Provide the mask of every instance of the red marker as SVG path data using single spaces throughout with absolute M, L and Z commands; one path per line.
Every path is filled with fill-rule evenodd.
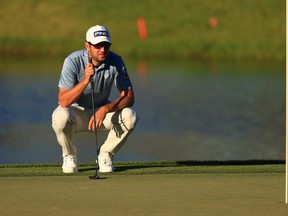
M 218 24 L 218 19 L 215 17 L 211 17 L 209 20 L 209 25 L 213 28 L 215 28 Z
M 145 19 L 142 17 L 138 17 L 137 22 L 138 29 L 139 35 L 139 37 L 143 40 L 147 39 L 148 36 L 147 31 Z

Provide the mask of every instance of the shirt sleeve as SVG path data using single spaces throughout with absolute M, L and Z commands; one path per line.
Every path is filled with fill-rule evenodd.
M 119 67 L 118 68 L 118 75 L 116 77 L 115 84 L 119 91 L 124 90 L 132 89 L 133 86 L 128 74 L 127 69 L 124 63 L 121 58 L 121 63 Z
M 68 57 L 64 60 L 64 61 L 62 69 L 58 86 L 59 88 L 70 89 L 73 87 L 77 84 L 77 68 L 75 63 Z

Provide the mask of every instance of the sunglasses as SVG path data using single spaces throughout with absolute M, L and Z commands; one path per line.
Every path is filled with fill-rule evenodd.
M 99 43 L 94 45 L 92 43 L 88 42 L 90 45 L 97 49 L 100 49 L 104 47 L 104 49 L 109 49 L 111 45 L 110 43 L 104 42 Z

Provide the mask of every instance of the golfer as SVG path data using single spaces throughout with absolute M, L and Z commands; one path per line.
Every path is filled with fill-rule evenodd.
M 58 98 L 59 102 L 59 106 L 54 111 L 52 115 L 52 126 L 56 134 L 57 139 L 62 148 L 63 163 L 62 168 L 64 173 L 74 173 L 78 172 L 77 165 L 77 149 L 73 139 L 76 132 L 85 131 L 104 130 L 108 131 L 107 137 L 100 149 L 98 157 L 99 171 L 104 173 L 113 172 L 113 157 L 123 145 L 135 127 L 137 122 L 138 118 L 135 112 L 131 107 L 134 102 L 134 96 L 132 84 L 129 78 L 125 64 L 120 56 L 109 50 L 112 43 L 109 31 L 105 26 L 97 25 L 92 27 L 87 31 L 86 36 L 85 49 L 73 52 L 64 61 L 58 86 L 59 90 Z M 114 83 L 119 91 L 119 95 L 114 101 L 109 101 L 110 92 Z M 91 90 L 91 80 L 95 82 L 94 89 L 94 104 L 96 121 L 94 129 L 94 119 Z

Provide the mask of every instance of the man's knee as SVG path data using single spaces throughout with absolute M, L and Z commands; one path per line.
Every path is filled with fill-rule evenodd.
M 122 122 L 128 130 L 131 130 L 135 128 L 139 118 L 138 117 L 136 113 L 133 109 L 129 108 L 124 108 L 121 113 L 121 116 Z
M 54 111 L 52 115 L 52 126 L 54 130 L 63 130 L 67 124 L 69 117 L 69 108 L 63 108 L 60 106 L 58 106 Z

